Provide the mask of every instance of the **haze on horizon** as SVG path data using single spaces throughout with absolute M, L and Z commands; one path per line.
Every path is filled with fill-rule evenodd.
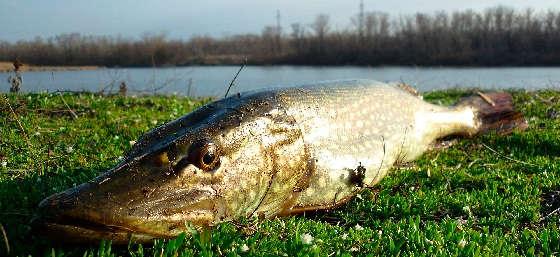
M 329 15 L 333 29 L 343 29 L 350 26 L 350 17 L 358 13 L 360 0 L 340 0 L 328 1 L 310 0 L 303 3 L 299 0 L 269 1 L 253 1 L 249 0 L 229 1 L 225 0 L 203 1 L 190 1 L 172 0 L 161 2 L 142 0 L 129 0 L 115 1 L 109 0 L 87 1 L 57 0 L 48 1 L 36 0 L 1 0 L 0 5 L 0 41 L 31 40 L 37 36 L 45 38 L 61 34 L 77 32 L 83 35 L 108 35 L 135 38 L 145 33 L 167 33 L 170 38 L 179 39 L 187 39 L 195 35 L 205 35 L 220 37 L 243 33 L 260 33 L 264 26 L 276 24 L 276 14 L 278 10 L 281 15 L 281 23 L 285 32 L 289 31 L 290 24 L 298 22 L 305 25 L 310 24 L 319 12 Z M 519 10 L 530 8 L 537 12 L 560 9 L 560 2 L 556 0 L 534 0 L 530 2 L 522 0 L 513 0 L 506 3 L 502 0 L 474 0 L 462 2 L 443 0 L 424 1 L 416 0 L 400 0 L 386 1 L 364 0 L 365 11 L 382 11 L 394 16 L 419 12 L 432 13 L 443 10 L 450 12 L 469 9 L 480 11 L 494 6 L 503 5 Z

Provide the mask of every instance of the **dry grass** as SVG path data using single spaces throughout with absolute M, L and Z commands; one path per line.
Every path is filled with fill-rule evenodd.
M 29 71 L 52 71 L 75 70 L 88 70 L 101 69 L 105 67 L 100 66 L 41 66 L 25 65 L 21 67 L 22 72 Z M 14 69 L 12 62 L 4 62 L 0 61 L 0 72 L 12 72 Z

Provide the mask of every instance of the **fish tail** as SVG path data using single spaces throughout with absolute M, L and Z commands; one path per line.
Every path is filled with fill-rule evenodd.
M 503 92 L 496 92 L 482 93 L 478 92 L 477 95 L 465 98 L 456 104 L 457 107 L 470 107 L 473 109 L 478 124 L 477 129 L 477 133 L 478 135 L 491 133 L 493 131 L 502 134 L 507 134 L 511 133 L 515 130 L 525 130 L 528 126 L 527 121 L 523 115 L 523 114 L 518 111 L 514 110 L 513 98 L 510 94 Z

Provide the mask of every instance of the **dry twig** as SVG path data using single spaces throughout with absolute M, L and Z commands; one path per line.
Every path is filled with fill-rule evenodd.
M 32 147 L 28 137 L 23 127 L 10 103 L 3 95 L 2 98 L 8 106 L 10 110 L 14 117 L 14 118 L 21 130 L 28 146 L 30 149 L 31 152 L 32 148 Z
M 535 93 L 535 96 L 536 98 L 544 103 L 549 104 L 553 103 L 552 101 L 554 98 L 554 96 L 551 97 L 547 99 L 544 98 L 537 93 Z
M 228 94 L 230 90 L 234 83 L 241 71 L 245 66 L 246 65 L 245 62 L 244 62 L 239 69 L 230 83 L 228 88 L 225 94 L 224 98 L 227 97 Z
M 29 217 L 34 215 L 30 213 L 25 213 L 9 212 L 0 212 L 0 215 L 5 216 L 16 216 Z
M 560 211 L 560 207 L 556 208 L 556 209 L 545 216 L 540 218 L 539 221 L 540 222 L 541 222 L 548 218 L 556 213 Z
M 69 106 L 66 102 L 64 98 L 63 99 L 63 95 L 59 92 L 58 94 L 65 105 L 69 111 L 72 115 L 73 119 L 77 119 L 78 117 L 78 116 Z
M 506 159 L 512 161 L 523 164 L 531 166 L 536 167 L 537 165 L 514 159 L 500 153 L 486 145 L 487 144 L 481 143 L 484 147 L 501 157 Z
M 2 224 L 0 222 L 0 229 L 2 233 L 4 240 L 6 248 L 7 253 L 9 256 L 10 250 L 9 244 L 8 240 L 7 235 Z
M 485 101 L 492 106 L 495 106 L 496 105 L 494 101 L 486 95 L 481 92 L 477 92 L 478 95 Z

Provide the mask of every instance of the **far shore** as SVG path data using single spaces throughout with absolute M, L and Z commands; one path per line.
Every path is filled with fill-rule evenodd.
M 100 66 L 45 66 L 25 65 L 25 64 L 19 69 L 23 72 L 32 71 L 69 71 L 86 70 L 90 70 L 103 69 L 106 67 Z M 0 72 L 12 72 L 14 71 L 14 67 L 12 63 L 13 62 L 4 62 L 0 61 Z

